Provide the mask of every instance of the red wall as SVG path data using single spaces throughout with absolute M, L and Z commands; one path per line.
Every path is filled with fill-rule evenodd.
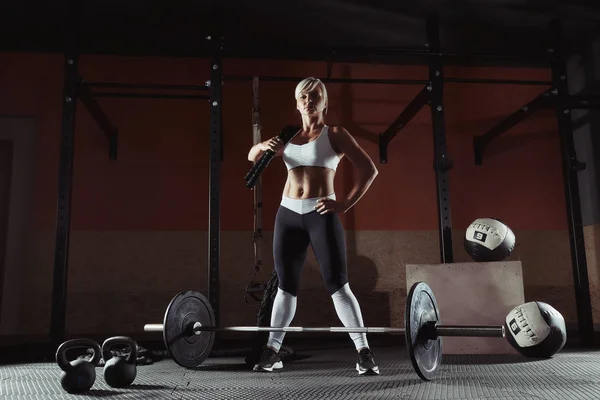
M 107 139 L 80 102 L 78 106 L 72 224 L 73 230 L 206 230 L 208 221 L 209 105 L 202 100 L 162 100 L 98 98 L 99 103 L 119 130 L 119 161 L 109 161 Z M 539 86 L 517 86 L 446 84 L 444 101 L 449 157 L 455 164 L 449 175 L 453 226 L 462 229 L 479 216 L 497 216 L 516 229 L 566 229 L 564 197 L 555 118 L 551 112 L 542 112 L 516 126 L 492 143 L 484 157 L 484 166 L 474 166 L 472 136 L 483 133 L 545 89 Z M 420 86 L 329 84 L 330 108 L 327 123 L 344 125 L 377 163 L 380 173 L 370 190 L 352 212 L 343 215 L 346 228 L 361 230 L 437 230 L 437 211 L 430 111 L 425 107 L 389 145 L 387 164 L 379 164 L 377 134 L 384 131 L 420 90 Z M 54 229 L 55 222 L 63 71 L 63 56 L 39 54 L 3 54 L 0 66 L 0 115 L 34 116 L 38 122 L 36 197 L 32 221 L 34 229 Z M 222 230 L 252 230 L 253 194 L 244 185 L 243 177 L 251 166 L 245 157 L 252 144 L 252 82 L 225 81 L 223 90 L 224 160 L 222 164 L 221 221 Z M 146 83 L 200 84 L 209 78 L 209 61 L 196 59 L 127 58 L 88 56 L 80 58 L 80 71 L 87 81 Z M 261 117 L 264 139 L 275 135 L 284 124 L 297 122 L 293 94 L 295 82 L 260 82 Z M 224 60 L 224 74 L 322 76 L 326 74 L 326 63 L 235 60 Z M 427 69 L 416 66 L 334 65 L 333 77 L 427 78 Z M 263 173 L 264 229 L 271 229 L 287 171 L 279 158 Z M 525 69 L 447 67 L 445 76 L 533 79 L 549 79 L 549 71 Z M 336 181 L 338 198 L 351 188 L 352 180 L 351 166 L 343 160 Z

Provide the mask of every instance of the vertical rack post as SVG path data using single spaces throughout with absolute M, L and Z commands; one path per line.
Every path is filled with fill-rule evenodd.
M 574 142 L 566 64 L 564 60 L 564 49 L 562 45 L 562 28 L 559 20 L 554 20 L 549 24 L 552 46 L 549 50 L 553 82 L 557 98 L 555 111 L 557 120 L 561 154 L 567 216 L 575 292 L 580 340 L 582 345 L 589 348 L 593 346 L 594 332 L 593 320 L 586 255 L 578 178 L 578 173 L 582 168 L 582 163 L 578 162 Z
M 219 278 L 220 256 L 220 183 L 222 152 L 222 45 L 220 36 L 210 36 L 206 38 L 211 42 L 213 53 L 210 68 L 210 143 L 209 190 L 209 221 L 208 225 L 209 237 L 208 284 L 208 299 L 214 311 L 216 325 L 219 325 L 219 295 L 220 291 Z
M 447 151 L 445 125 L 443 97 L 443 66 L 441 52 L 441 42 L 439 36 L 439 22 L 436 14 L 430 14 L 427 18 L 427 38 L 431 53 L 439 55 L 429 57 L 429 78 L 430 84 L 427 88 L 430 92 L 430 103 L 433 129 L 434 155 L 434 167 L 436 174 L 436 183 L 439 225 L 439 239 L 441 263 L 453 263 L 452 230 L 449 190 L 448 170 L 452 168 L 452 164 L 448 157 Z
M 79 5 L 78 0 L 69 0 L 66 21 L 67 48 L 64 60 L 64 79 L 62 99 L 62 119 L 60 147 L 56 229 L 55 244 L 53 287 L 51 305 L 50 339 L 53 345 L 61 343 L 65 339 L 68 271 L 68 265 L 72 187 L 74 154 L 74 143 L 76 110 L 79 80 L 78 65 L 78 56 L 76 43 Z

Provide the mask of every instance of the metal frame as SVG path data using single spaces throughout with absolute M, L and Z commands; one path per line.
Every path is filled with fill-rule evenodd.
M 202 86 L 194 85 L 173 85 L 85 82 L 78 70 L 79 55 L 75 41 L 69 41 L 70 47 L 65 56 L 61 138 L 58 183 L 57 218 L 55 244 L 53 284 L 51 311 L 50 339 L 53 344 L 57 345 L 65 340 L 70 232 L 70 224 L 73 176 L 75 125 L 78 99 L 80 100 L 107 137 L 109 145 L 109 160 L 117 160 L 118 144 L 118 130 L 110 121 L 95 98 L 100 97 L 181 99 L 210 100 L 212 105 L 211 120 L 211 160 L 209 237 L 209 296 L 217 318 L 218 314 L 219 280 L 219 219 L 220 163 L 222 159 L 221 92 L 221 55 L 222 45 L 216 46 L 211 71 L 211 80 Z M 102 88 L 123 89 L 196 90 L 210 90 L 210 95 L 200 95 L 157 93 L 92 91 L 93 87 Z M 69 11 L 67 21 L 68 32 L 75 37 L 78 0 L 69 0 Z
M 594 328 L 584 236 L 579 189 L 578 172 L 586 168 L 585 163 L 578 161 L 574 143 L 571 115 L 571 109 L 595 109 L 600 108 L 600 102 L 598 96 L 586 95 L 570 95 L 568 91 L 568 80 L 566 64 L 564 58 L 562 28 L 559 20 L 554 20 L 549 24 L 548 29 L 551 42 L 551 46 L 548 50 L 548 63 L 552 73 L 552 81 L 550 87 L 524 106 L 514 112 L 486 133 L 475 137 L 473 142 L 475 161 L 476 165 L 482 165 L 484 150 L 493 140 L 517 124 L 541 109 L 553 109 L 556 115 L 562 165 L 567 218 L 578 321 L 579 338 L 583 346 L 592 347 L 594 339 Z
M 213 308 L 216 325 L 219 320 L 219 296 L 220 238 L 220 186 L 221 162 L 223 158 L 222 123 L 222 53 L 221 55 L 222 45 L 221 39 L 208 37 L 212 44 L 214 50 L 211 65 L 211 77 L 210 84 L 211 92 L 210 136 L 209 209 L 209 238 L 208 281 L 208 299 Z
M 72 189 L 74 150 L 75 120 L 77 101 L 77 90 L 78 82 L 77 67 L 78 57 L 76 53 L 68 52 L 65 57 L 65 70 L 63 94 L 62 123 L 59 167 L 56 232 L 54 263 L 54 270 L 51 315 L 50 337 L 53 344 L 61 343 L 64 339 L 66 320 L 69 242 L 70 236 L 71 196 Z
M 55 346 L 63 341 L 66 322 L 68 263 L 70 231 L 71 199 L 73 172 L 75 121 L 77 102 L 77 88 L 79 80 L 77 71 L 78 65 L 77 42 L 79 3 L 75 0 L 69 0 L 65 24 L 66 44 L 67 48 L 64 59 L 64 78 L 62 100 L 62 118 L 59 167 L 56 229 L 53 286 L 51 308 L 50 340 Z
M 540 94 L 534 99 L 511 114 L 483 135 L 475 136 L 473 141 L 475 161 L 476 165 L 482 165 L 483 161 L 483 155 L 485 148 L 489 145 L 491 141 L 499 136 L 525 119 L 541 109 L 552 107 L 552 100 L 551 96 L 552 90 L 548 89 Z
M 441 56 L 429 58 L 430 97 L 429 101 L 431 112 L 433 131 L 434 153 L 434 167 L 436 174 L 436 184 L 438 211 L 438 223 L 441 263 L 453 263 L 452 231 L 448 171 L 453 167 L 448 155 L 446 141 L 443 95 L 444 80 L 443 69 L 443 64 Z M 439 34 L 439 27 L 437 16 L 430 15 L 427 19 L 427 37 L 429 46 L 433 54 L 440 54 L 442 49 Z
M 441 263 L 453 263 L 452 229 L 448 171 L 452 168 L 452 163 L 448 156 L 446 141 L 443 94 L 445 80 L 443 73 L 442 49 L 439 34 L 439 22 L 436 15 L 432 14 L 427 17 L 427 46 L 431 55 L 427 57 L 429 72 L 429 81 L 424 81 L 425 85 L 417 95 L 401 113 L 397 119 L 379 136 L 380 163 L 387 163 L 387 149 L 391 141 L 427 103 L 430 107 L 433 131 L 434 155 L 433 167 L 436 175 L 436 187 L 438 210 L 438 223 L 440 254 Z M 460 82 L 479 83 L 500 83 L 501 80 L 479 80 L 461 79 Z
M 555 39 L 553 51 L 546 59 L 552 70 L 552 81 L 455 78 L 443 76 L 443 65 L 448 60 L 462 58 L 490 60 L 534 60 L 538 62 L 544 59 L 537 54 L 528 57 L 520 55 L 462 54 L 444 53 L 440 42 L 438 18 L 433 14 L 427 17 L 427 44 L 421 48 L 367 49 L 337 48 L 327 56 L 327 76 L 321 80 L 332 83 L 409 84 L 419 84 L 425 86 L 387 130 L 378 136 L 381 163 L 387 163 L 387 147 L 395 136 L 426 104 L 430 105 L 434 139 L 434 157 L 433 164 L 436 174 L 441 261 L 445 263 L 453 262 L 448 172 L 452 167 L 446 144 L 443 95 L 444 83 L 507 84 L 538 85 L 551 87 L 531 102 L 522 107 L 484 135 L 473 138 L 476 164 L 481 165 L 485 148 L 499 135 L 539 109 L 552 106 L 556 107 L 564 174 L 572 258 L 576 292 L 580 334 L 584 345 L 590 345 L 593 332 L 591 321 L 591 310 L 578 190 L 577 172 L 584 165 L 577 161 L 574 148 L 569 108 L 600 108 L 600 98 L 593 96 L 568 96 L 565 66 L 560 45 L 560 25 L 557 21 L 550 27 Z M 79 98 L 105 133 L 109 142 L 109 157 L 115 161 L 117 157 L 118 131 L 93 98 L 101 97 L 209 99 L 211 108 L 210 123 L 210 181 L 208 285 L 209 297 L 218 325 L 219 302 L 220 226 L 220 174 L 223 155 L 222 120 L 222 97 L 221 88 L 223 80 L 253 80 L 253 76 L 222 76 L 223 38 L 207 38 L 212 50 L 210 79 L 205 86 L 161 85 L 142 85 L 123 83 L 84 82 L 77 72 L 78 54 L 74 45 L 67 51 L 65 57 L 65 75 L 63 95 L 62 125 L 54 273 L 54 284 L 52 302 L 51 337 L 55 342 L 64 338 L 67 282 L 70 212 L 74 151 L 74 130 L 77 98 Z M 367 53 L 393 57 L 410 56 L 422 57 L 429 69 L 429 80 L 368 79 L 349 79 L 331 78 L 332 53 L 337 60 L 355 57 L 354 61 Z M 206 90 L 210 88 L 210 95 L 186 94 L 160 94 L 135 92 L 101 91 L 104 89 Z M 298 77 L 259 76 L 260 81 L 299 81 Z M 70 0 L 68 27 L 72 26 L 78 0 Z
M 388 146 L 391 141 L 399 132 L 430 100 L 430 93 L 432 88 L 427 80 L 426 84 L 417 95 L 401 113 L 398 117 L 384 132 L 380 134 L 378 138 L 380 158 L 380 162 L 384 164 L 388 162 L 387 150 Z
M 571 101 L 568 89 L 567 71 L 563 53 L 562 36 L 562 28 L 559 21 L 553 21 L 549 27 L 554 47 L 550 53 L 552 76 L 556 97 L 555 112 L 557 120 L 563 170 L 563 174 L 572 263 L 580 339 L 584 346 L 592 346 L 594 334 L 593 320 L 583 227 L 578 179 L 578 172 L 585 168 L 585 164 L 578 162 L 574 144 L 573 131 L 570 109 Z
M 219 107 L 213 106 L 211 117 L 211 149 L 214 148 L 219 156 L 216 163 L 211 157 L 211 169 L 216 171 L 211 177 L 211 216 L 209 220 L 211 235 L 209 242 L 211 253 L 209 263 L 209 297 L 213 302 L 216 316 L 218 312 L 216 301 L 218 297 L 218 247 L 219 212 L 218 203 L 220 164 L 222 158 L 220 113 L 221 95 L 220 85 L 206 85 L 202 86 L 192 85 L 148 85 L 113 83 L 86 83 L 78 72 L 78 55 L 75 50 L 65 55 L 65 72 L 63 96 L 61 143 L 55 253 L 50 337 L 53 343 L 61 343 L 64 339 L 65 333 L 68 273 L 68 263 L 70 228 L 71 197 L 73 172 L 75 124 L 77 107 L 77 100 L 80 100 L 107 137 L 109 145 L 109 160 L 117 160 L 118 148 L 118 130 L 112 123 L 95 98 L 106 97 L 161 99 L 179 99 L 210 100 Z M 172 94 L 166 93 L 114 92 L 91 91 L 91 87 L 139 89 L 211 90 L 210 97 L 206 95 Z M 216 76 L 220 74 L 220 70 L 210 72 L 214 82 L 221 82 Z
M 94 97 L 94 93 L 90 89 L 90 85 L 82 82 L 81 79 L 78 79 L 79 83 L 78 91 L 80 99 L 96 122 L 104 132 L 109 142 L 109 158 L 112 160 L 117 160 L 118 154 L 118 130 L 110 121 L 108 117 L 104 112 Z M 78 75 L 77 71 L 74 72 Z

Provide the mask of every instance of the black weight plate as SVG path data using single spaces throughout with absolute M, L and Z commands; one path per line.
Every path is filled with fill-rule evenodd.
M 407 297 L 406 303 L 405 320 L 405 334 L 407 349 L 414 369 L 423 380 L 432 380 L 435 376 L 441 364 L 442 352 L 442 343 L 441 336 L 434 340 L 427 337 L 427 328 L 429 321 L 439 325 L 440 319 L 438 307 L 435 297 L 430 287 L 425 282 L 416 282 L 411 288 Z
M 198 334 L 194 334 L 191 328 L 195 322 L 199 322 L 204 326 L 215 326 L 214 312 L 207 298 L 200 293 L 192 290 L 187 290 L 179 293 L 172 299 L 166 310 L 163 325 L 165 346 L 176 363 L 187 368 L 193 368 L 199 366 L 209 355 L 213 348 L 215 331 L 203 331 Z

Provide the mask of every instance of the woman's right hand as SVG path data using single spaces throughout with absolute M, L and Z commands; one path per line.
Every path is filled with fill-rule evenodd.
M 275 136 L 269 140 L 261 143 L 261 150 L 264 151 L 270 150 L 274 152 L 276 154 L 274 155 L 279 155 L 283 152 L 284 146 L 282 141 L 279 137 Z

